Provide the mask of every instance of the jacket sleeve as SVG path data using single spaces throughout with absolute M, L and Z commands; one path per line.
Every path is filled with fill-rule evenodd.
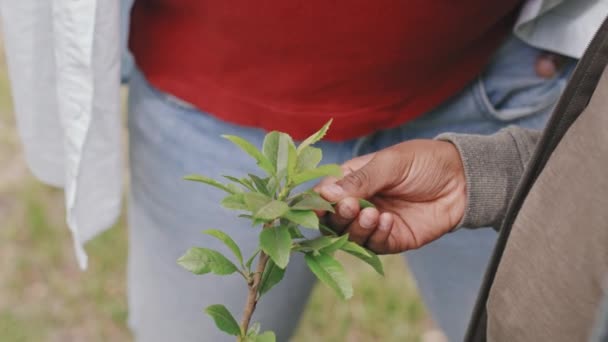
M 450 133 L 439 135 L 436 139 L 450 142 L 456 146 L 461 156 L 466 179 L 467 203 L 463 219 L 456 229 L 463 227 L 474 228 L 491 226 L 498 229 L 504 217 L 505 212 L 523 173 L 524 169 L 530 158 L 540 137 L 540 132 L 514 126 L 510 126 L 492 135 L 471 135 Z

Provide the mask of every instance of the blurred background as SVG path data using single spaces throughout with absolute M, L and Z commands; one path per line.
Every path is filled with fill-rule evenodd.
M 25 165 L 13 115 L 2 41 L 0 36 L 0 342 L 61 341 L 132 341 L 126 323 L 128 314 L 125 291 L 126 229 L 124 217 L 110 230 L 95 239 L 87 245 L 90 268 L 85 272 L 79 271 L 73 252 L 71 239 L 65 223 L 62 191 L 41 184 L 35 180 Z M 442 341 L 440 334 L 434 330 L 401 257 L 384 257 L 386 277 L 380 277 L 369 267 L 346 256 L 341 256 L 355 287 L 355 296 L 348 302 L 341 301 L 326 287 L 318 284 L 312 295 L 294 341 L 298 342 L 309 341 Z M 209 319 L 201 309 L 201 320 Z

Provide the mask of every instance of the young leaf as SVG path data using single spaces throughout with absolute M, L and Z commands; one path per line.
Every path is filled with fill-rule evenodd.
M 226 175 L 223 175 L 223 177 L 235 183 L 240 184 L 246 188 L 251 191 L 257 191 L 254 187 L 250 180 L 246 178 L 238 179 L 238 178 Z
M 263 333 L 256 336 L 256 338 L 255 342 L 276 342 L 276 337 L 273 331 L 267 331 Z
M 338 234 L 331 228 L 325 225 L 320 223 L 319 226 L 320 230 L 324 233 L 323 234 L 331 236 L 338 236 Z
M 280 185 L 283 176 L 284 178 L 284 175 L 280 174 L 282 175 L 276 175 L 269 178 L 267 185 L 267 189 L 270 195 L 275 195 L 278 190 L 281 184 Z
M 322 252 L 326 254 L 331 255 L 336 251 L 342 248 L 348 241 L 348 235 L 346 234 L 339 237 L 333 237 L 333 243 L 319 250 Z
M 252 212 L 252 213 L 256 213 L 261 208 L 265 205 L 272 201 L 272 198 L 260 193 L 254 192 L 251 192 L 243 194 L 244 198 L 244 202 L 246 205 L 248 210 Z
M 279 141 L 277 153 L 277 172 L 282 172 L 280 171 L 286 170 L 288 178 L 292 175 L 295 168 L 297 158 L 297 154 L 295 146 L 291 137 L 284 133 L 279 133 Z
M 227 234 L 219 230 L 211 229 L 203 232 L 203 233 L 214 237 L 223 242 L 234 254 L 241 265 L 243 264 L 243 259 L 242 254 L 240 249 L 234 240 Z
M 349 299 L 353 293 L 352 285 L 347 278 L 344 270 L 341 264 L 332 257 L 323 253 L 319 253 L 318 255 L 310 254 L 305 254 L 305 260 L 310 269 L 317 277 L 321 281 L 337 292 L 340 297 L 344 299 Z
M 342 171 L 339 165 L 335 164 L 326 164 L 313 169 L 303 171 L 295 175 L 292 179 L 293 185 L 298 185 L 317 178 L 329 176 L 333 176 L 338 178 L 342 177 Z
M 305 237 L 301 232 L 297 226 L 289 226 L 288 229 L 292 239 L 300 239 Z
M 296 165 L 296 171 L 299 172 L 306 170 L 312 169 L 316 168 L 322 159 L 322 150 L 316 147 L 308 146 L 301 151 L 298 155 Z
M 277 158 L 279 146 L 279 139 L 280 133 L 277 131 L 273 131 L 268 133 L 267 133 L 264 139 L 263 144 L 262 150 L 264 155 L 270 163 L 276 172 L 277 166 Z
M 270 256 L 271 259 L 275 262 L 277 266 L 283 269 L 288 265 L 290 255 L 292 239 L 287 228 L 283 226 L 276 226 L 269 228 L 263 229 L 260 235 L 260 246 L 263 251 Z
M 319 219 L 314 211 L 309 210 L 305 211 L 299 210 L 290 210 L 285 213 L 282 217 L 292 222 L 307 228 L 315 229 L 319 229 Z
M 271 258 L 268 262 L 260 281 L 259 294 L 261 296 L 270 290 L 274 286 L 280 282 L 284 276 L 285 270 L 277 266 Z
M 372 203 L 364 199 L 358 199 L 360 209 L 362 210 L 363 209 L 371 207 L 371 208 L 375 208 L 375 205 Z
M 324 249 L 330 246 L 340 239 L 342 239 L 337 237 L 319 236 L 317 238 L 300 242 L 301 250 L 308 252 L 314 252 L 316 253 L 322 250 L 325 251 Z M 331 253 L 326 253 L 329 254 Z
M 244 198 L 244 194 L 240 193 L 236 194 L 232 194 L 227 196 L 223 199 L 222 198 L 221 204 L 222 206 L 228 209 L 239 210 L 246 210 L 249 208 L 248 207 L 245 203 Z
M 314 144 L 323 138 L 328 130 L 333 120 L 334 119 L 331 119 L 318 131 L 306 139 L 298 146 L 297 150 L 298 154 L 306 147 Z
M 205 309 L 205 312 L 212 317 L 217 327 L 222 331 L 234 336 L 238 336 L 242 334 L 238 324 L 232 315 L 225 306 L 219 304 L 215 304 L 210 306 Z
M 297 155 L 296 148 L 293 142 L 289 136 L 287 156 L 288 157 L 287 166 L 287 173 L 288 177 L 292 177 L 296 172 L 295 173 L 297 162 Z
M 370 265 L 379 275 L 384 275 L 383 266 L 381 261 L 375 253 L 371 252 L 360 246 L 355 243 L 349 241 L 340 248 L 342 250 L 360 259 Z
M 235 193 L 234 189 L 231 189 L 225 185 L 215 180 L 205 176 L 201 175 L 191 174 L 192 175 L 185 176 L 184 179 L 186 180 L 200 182 L 215 187 L 231 194 Z
M 247 334 L 248 336 L 252 335 L 256 335 L 259 333 L 261 326 L 262 325 L 258 322 L 256 322 L 252 324 L 248 330 Z
M 310 193 L 304 193 L 298 196 L 291 207 L 292 210 L 321 210 L 328 211 L 334 213 L 335 211 L 333 207 L 329 202 L 324 199 L 316 193 L 312 192 Z
M 268 196 L 272 196 L 273 194 L 268 190 L 267 186 L 269 178 L 263 179 L 253 174 L 249 174 L 249 176 L 255 185 L 255 191 L 262 193 Z
M 251 268 L 251 266 L 253 262 L 254 261 L 256 256 L 259 254 L 260 250 L 258 248 L 247 261 L 245 264 L 245 265 L 249 271 Z
M 237 136 L 229 135 L 221 136 L 229 140 L 239 147 L 248 154 L 256 160 L 258 166 L 271 175 L 275 173 L 273 166 L 269 160 L 252 144 L 244 139 Z
M 231 274 L 237 271 L 237 267 L 223 255 L 217 251 L 205 248 L 193 247 L 188 250 L 183 256 L 178 259 L 178 264 L 187 270 L 198 275 L 209 273 L 213 273 L 217 275 L 226 275 Z
M 273 220 L 281 216 L 289 210 L 289 206 L 284 202 L 276 200 L 272 200 L 263 206 L 254 214 L 254 218 L 258 219 L 267 220 Z

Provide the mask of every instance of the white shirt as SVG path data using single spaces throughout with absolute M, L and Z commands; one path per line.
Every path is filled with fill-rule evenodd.
M 120 64 L 124 33 L 121 40 L 120 0 L 0 0 L 0 13 L 5 39 L 5 48 L 18 127 L 23 143 L 27 162 L 34 175 L 47 184 L 64 187 L 68 226 L 72 233 L 77 259 L 82 269 L 86 268 L 87 256 L 83 247 L 85 242 L 112 225 L 120 214 L 122 193 L 122 162 L 120 102 Z M 513 31 L 520 37 L 534 46 L 574 57 L 579 57 L 608 13 L 608 0 L 527 0 Z M 132 0 L 123 0 L 127 5 Z

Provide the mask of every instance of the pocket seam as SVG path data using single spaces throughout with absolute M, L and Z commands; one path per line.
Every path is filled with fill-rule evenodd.
M 562 74 L 549 81 L 552 83 L 552 89 L 549 96 L 544 100 L 532 106 L 523 106 L 518 108 L 506 109 L 498 109 L 491 103 L 481 76 L 476 79 L 475 85 L 473 90 L 475 99 L 480 107 L 483 114 L 491 119 L 500 122 L 511 122 L 538 114 L 551 107 L 559 98 L 563 87 Z

